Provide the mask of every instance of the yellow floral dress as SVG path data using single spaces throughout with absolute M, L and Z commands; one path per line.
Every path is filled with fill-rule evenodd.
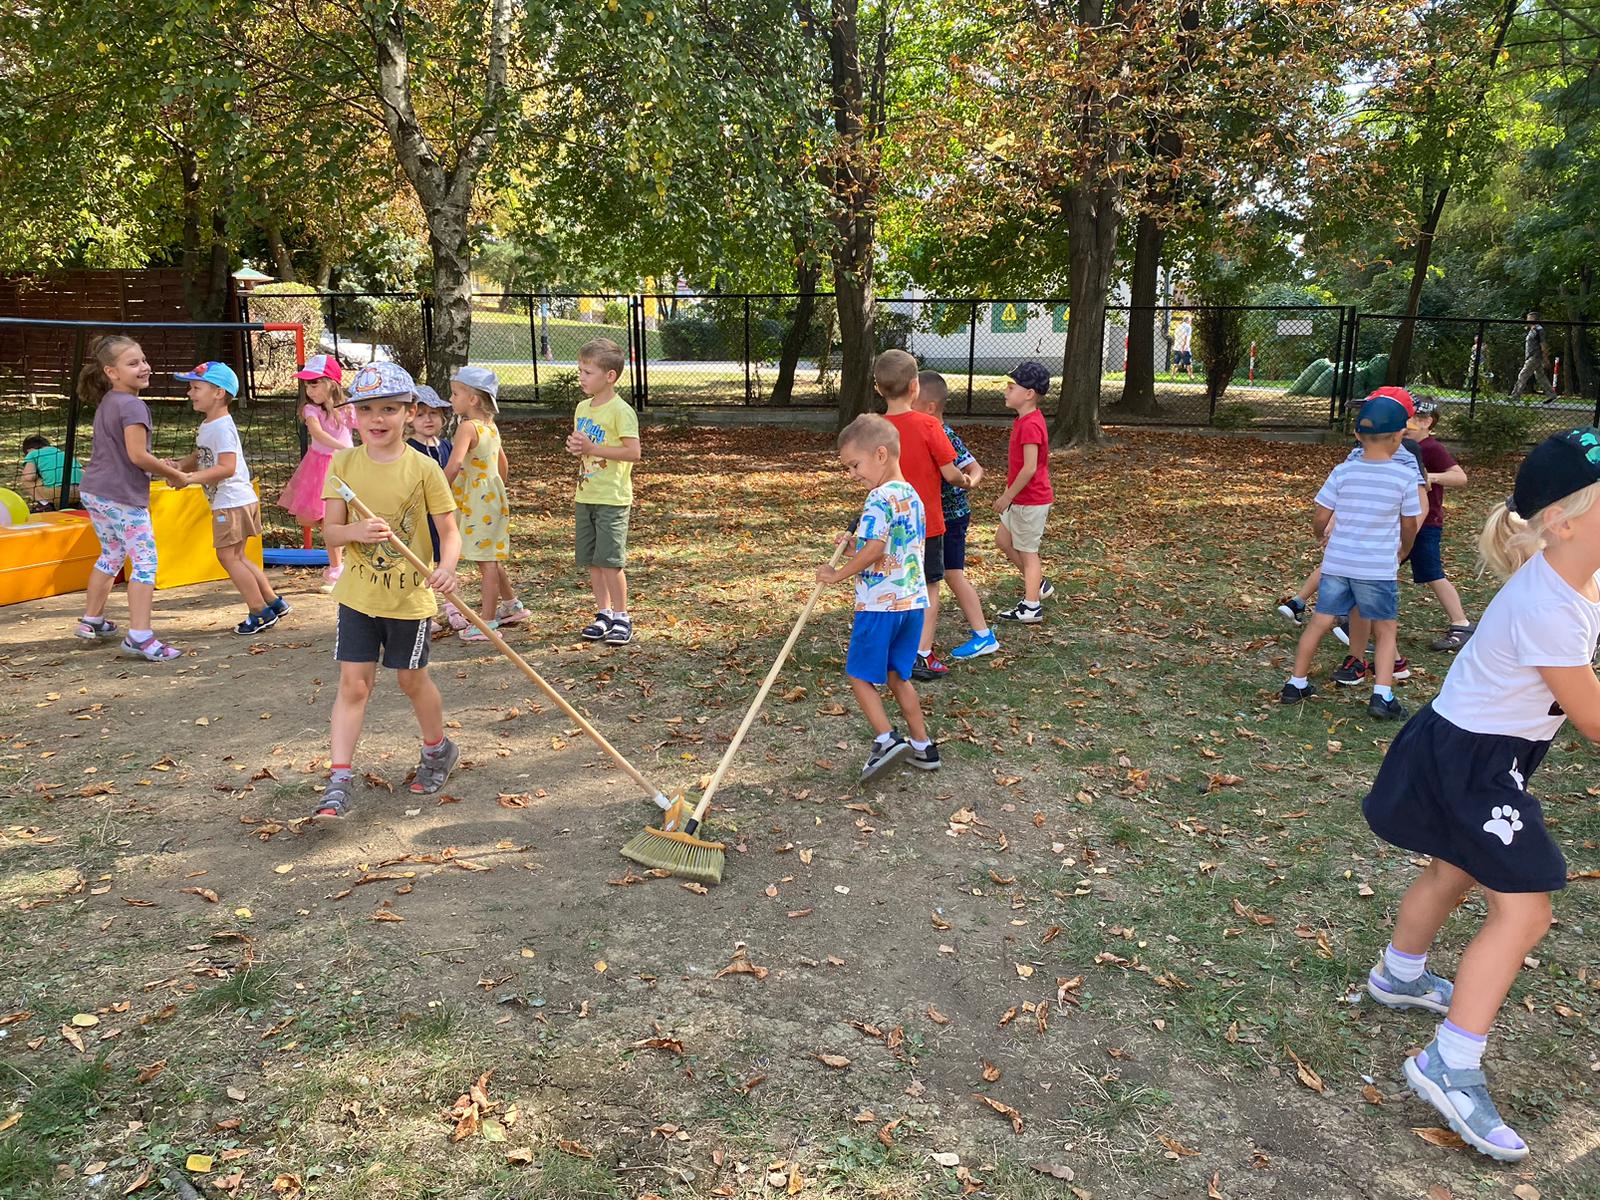
M 462 545 L 461 560 L 470 562 L 505 561 L 509 560 L 509 509 L 506 488 L 497 468 L 502 442 L 496 426 L 492 422 L 470 421 L 477 434 L 475 443 L 452 484 L 453 495 L 459 510 Z

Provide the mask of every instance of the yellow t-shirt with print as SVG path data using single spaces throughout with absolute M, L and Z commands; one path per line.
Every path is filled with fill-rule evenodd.
M 580 457 L 576 502 L 629 507 L 633 503 L 632 463 L 586 455 Z M 639 438 L 638 417 L 632 407 L 618 397 L 597 406 L 587 397 L 576 406 L 574 414 L 574 431 L 587 434 L 598 445 L 617 446 L 626 438 Z
M 432 563 L 432 546 L 427 517 L 454 512 L 456 506 L 448 483 L 438 464 L 424 455 L 405 450 L 394 462 L 374 462 L 364 445 L 334 453 L 323 492 L 324 500 L 340 499 L 337 481 L 342 480 L 375 515 L 381 517 L 423 563 Z M 438 612 L 435 597 L 425 580 L 387 541 L 377 543 L 352 542 L 345 544 L 342 573 L 331 594 L 337 602 L 369 616 L 409 620 L 432 617 Z M 352 522 L 358 519 L 352 511 L 347 519 Z

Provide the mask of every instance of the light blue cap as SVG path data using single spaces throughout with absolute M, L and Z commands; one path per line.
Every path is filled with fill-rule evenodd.
M 239 380 L 233 369 L 221 362 L 208 361 L 197 365 L 191 371 L 174 374 L 177 379 L 190 382 L 205 382 L 220 387 L 231 396 L 238 396 Z

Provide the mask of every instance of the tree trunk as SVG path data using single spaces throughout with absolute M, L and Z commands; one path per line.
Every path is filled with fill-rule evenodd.
M 1158 275 L 1165 231 L 1153 213 L 1144 213 L 1138 219 L 1135 235 L 1125 379 L 1120 404 L 1127 412 L 1144 416 L 1155 416 L 1161 411 L 1156 399 L 1154 386 L 1155 360 L 1155 330 Z
M 837 313 L 841 347 L 841 365 L 838 395 L 837 425 L 841 429 L 862 413 L 871 411 L 873 398 L 872 371 L 875 348 L 875 304 L 870 268 L 855 274 L 841 265 L 834 272 Z
M 793 386 L 799 358 L 810 335 L 812 320 L 816 305 L 815 290 L 820 277 L 820 268 L 814 263 L 808 263 L 800 267 L 797 278 L 798 296 L 789 327 L 781 343 L 777 374 L 770 401 L 773 406 L 789 406 L 793 401 Z
M 273 268 L 280 282 L 299 282 L 293 262 L 292 256 L 284 242 L 280 226 L 275 219 L 264 228 Z
M 184 299 L 191 321 L 211 322 L 224 320 L 228 304 L 230 255 L 226 211 L 214 205 L 208 213 L 203 211 L 202 185 L 198 155 L 192 148 L 179 145 L 174 147 L 178 156 L 183 192 L 183 213 L 181 249 Z M 223 358 L 228 343 L 223 330 L 198 330 L 195 336 L 197 357 L 204 360 Z M 229 189 L 225 188 L 220 204 L 228 202 Z M 205 224 L 210 227 L 208 240 L 203 230 Z
M 1106 179 L 1095 188 L 1078 184 L 1067 189 L 1070 230 L 1069 255 L 1069 288 L 1070 306 L 1058 412 L 1052 433 L 1052 446 L 1104 445 L 1105 438 L 1099 422 L 1102 355 L 1108 292 L 1114 267 L 1116 242 L 1121 216 L 1115 200 L 1116 183 Z
M 1579 270 L 1576 294 L 1570 292 L 1564 284 L 1559 290 L 1564 319 L 1575 323 L 1568 326 L 1565 334 L 1566 350 L 1562 365 L 1565 392 L 1570 395 L 1600 402 L 1594 349 L 1590 340 L 1595 326 L 1585 323 L 1594 271 L 1586 266 Z
M 472 297 L 469 239 L 464 214 L 454 230 L 444 228 L 446 221 L 430 222 L 429 243 L 432 260 L 432 327 L 427 368 L 428 382 L 443 393 L 447 393 L 450 380 L 456 370 L 468 361 L 471 337 Z
M 1426 277 L 1435 237 L 1450 189 L 1447 182 L 1440 189 L 1419 233 L 1411 280 L 1403 319 L 1398 326 L 1391 346 L 1386 379 L 1389 386 L 1404 386 L 1409 370 L 1409 360 L 1414 340 L 1415 323 L 1420 304 L 1420 296 Z

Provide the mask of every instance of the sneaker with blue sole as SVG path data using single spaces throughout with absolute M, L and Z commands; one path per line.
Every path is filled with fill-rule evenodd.
M 949 656 L 952 660 L 963 661 L 996 653 L 999 647 L 997 638 L 991 630 L 981 634 L 974 632 L 967 641 L 952 649 Z
M 1453 993 L 1452 980 L 1425 970 L 1416 980 L 1401 981 L 1390 973 L 1385 962 L 1381 958 L 1368 974 L 1367 993 L 1377 1002 L 1389 1008 L 1422 1008 L 1442 1015 L 1448 1013 Z
M 1480 1153 L 1502 1162 L 1516 1162 L 1528 1157 L 1529 1147 L 1502 1119 L 1488 1092 L 1486 1076 L 1481 1069 L 1453 1070 L 1446 1066 L 1436 1040 L 1415 1056 L 1405 1061 L 1404 1074 L 1412 1090 L 1440 1113 L 1454 1132 Z

